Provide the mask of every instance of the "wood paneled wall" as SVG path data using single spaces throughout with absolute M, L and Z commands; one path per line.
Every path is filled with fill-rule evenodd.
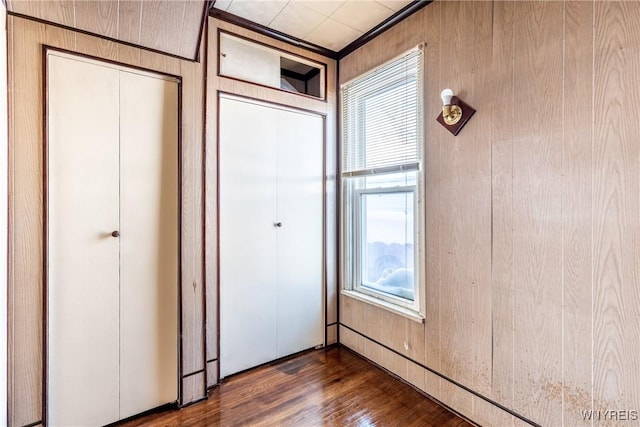
M 427 44 L 425 53 L 426 99 L 425 143 L 426 203 L 426 323 L 419 324 L 346 296 L 340 298 L 340 340 L 481 425 L 518 425 L 525 422 L 478 396 L 484 396 L 534 423 L 545 425 L 591 425 L 582 411 L 601 411 L 595 425 L 613 425 L 626 417 L 625 425 L 640 425 L 640 122 L 636 117 L 640 104 L 640 3 L 619 1 L 436 1 L 340 61 L 340 82 L 345 82 L 424 40 Z M 478 111 L 456 138 L 434 121 L 441 107 L 439 92 L 448 86 Z M 620 410 L 612 422 L 606 410 Z M 437 374 L 469 388 L 470 392 Z
M 181 219 L 182 325 L 181 359 L 182 403 L 188 403 L 205 397 L 206 386 L 204 336 L 204 237 L 203 176 L 204 88 L 205 64 L 185 61 L 34 21 L 8 16 L 9 139 L 9 296 L 9 394 L 9 423 L 13 426 L 33 425 L 43 421 L 43 288 L 45 269 L 43 264 L 44 180 L 43 140 L 44 136 L 43 46 L 50 46 L 181 77 L 182 81 L 181 153 L 182 195 Z
M 207 3 L 203 0 L 87 0 L 80 1 L 66 0 L 7 0 L 7 7 L 10 12 L 77 29 L 108 38 L 156 50 L 189 59 L 197 59 Z
M 7 254 L 8 186 L 8 145 L 6 137 L 8 133 L 7 72 L 7 54 L 6 9 L 0 5 L 0 32 L 0 80 L 0 133 L 2 137 L 0 141 L 0 240 L 0 350 L 2 364 L 0 368 L 0 402 L 7 402 L 7 366 L 6 361 L 7 345 Z M 0 408 L 0 424 L 6 423 L 7 417 L 7 405 L 3 404 Z
M 336 199 L 336 89 L 337 72 L 336 61 L 217 19 L 209 18 L 208 29 L 208 52 L 206 144 L 206 265 L 207 347 L 208 385 L 213 387 L 218 381 L 218 322 L 217 303 L 218 288 L 217 185 L 217 146 L 218 92 L 224 92 L 326 114 L 325 157 L 326 180 L 325 185 L 325 234 L 326 338 L 326 345 L 337 342 L 337 256 Z M 218 29 L 220 29 L 327 65 L 326 71 L 327 89 L 326 100 L 320 100 L 279 90 L 218 76 Z

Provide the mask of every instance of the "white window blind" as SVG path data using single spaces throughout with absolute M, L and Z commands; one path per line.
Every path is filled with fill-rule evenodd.
M 342 176 L 362 176 L 400 171 L 415 170 L 419 168 L 421 132 L 422 126 L 422 46 L 418 46 L 410 51 L 370 72 L 341 86 L 343 143 Z

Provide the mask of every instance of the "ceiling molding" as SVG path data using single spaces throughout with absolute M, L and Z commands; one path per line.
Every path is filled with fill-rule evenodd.
M 381 34 L 406 18 L 433 2 L 433 0 L 416 0 L 405 7 L 358 38 L 342 49 L 338 53 L 338 59 L 341 59 L 348 55 Z
M 277 40 L 285 42 L 335 60 L 339 59 L 338 52 L 319 46 L 270 28 L 222 10 L 214 8 L 209 10 L 209 16 L 213 17 L 250 30 L 260 34 L 268 36 Z
M 253 31 L 260 34 L 291 44 L 332 59 L 339 60 L 343 58 L 400 22 L 434 1 L 435 0 L 415 0 L 349 44 L 338 52 L 323 47 L 300 39 L 246 19 L 214 7 L 216 0 L 209 0 L 209 16 L 228 22 Z

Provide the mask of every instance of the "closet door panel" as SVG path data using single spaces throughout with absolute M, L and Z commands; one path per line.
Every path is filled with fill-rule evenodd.
M 119 345 L 118 308 L 118 240 L 110 235 L 118 227 L 118 70 L 49 54 L 47 74 L 48 102 L 48 203 L 47 207 L 48 217 L 48 404 L 50 425 L 90 425 L 107 424 L 118 420 L 118 349 Z
M 275 155 L 277 110 L 262 105 L 221 97 L 220 102 L 219 156 L 220 238 L 220 371 L 221 377 L 276 359 L 276 262 L 275 258 L 276 220 L 276 192 Z
M 323 328 L 323 198 L 323 121 L 322 116 L 279 110 L 277 121 L 277 218 L 282 224 L 277 236 L 277 356 L 281 357 L 322 344 L 324 339 Z
M 121 71 L 120 76 L 120 216 L 121 220 L 120 237 L 120 417 L 124 418 L 176 400 L 178 387 L 178 239 L 179 228 L 178 185 L 178 82 L 151 76 Z

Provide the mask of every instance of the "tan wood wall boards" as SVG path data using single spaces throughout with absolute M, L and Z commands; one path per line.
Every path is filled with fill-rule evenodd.
M 182 354 L 181 361 L 182 402 L 187 403 L 204 397 L 206 388 L 204 334 L 204 218 L 203 177 L 204 87 L 205 63 L 191 62 L 132 47 L 35 21 L 8 16 L 9 142 L 9 325 L 9 425 L 21 426 L 39 422 L 43 420 L 43 336 L 44 260 L 43 256 L 44 196 L 44 72 L 43 59 L 44 45 L 175 76 L 181 78 L 182 103 L 181 130 L 181 282 L 182 286 L 181 301 Z
M 340 340 L 481 425 L 513 425 L 523 421 L 425 369 L 424 365 L 540 425 L 591 425 L 588 411 L 619 410 L 632 426 L 640 424 L 640 372 L 637 356 L 640 352 L 640 122 L 635 118 L 640 107 L 640 26 L 640 3 L 619 1 L 439 1 L 429 5 L 340 61 L 340 82 L 345 82 L 421 42 L 426 42 L 426 126 L 425 137 L 427 282 L 426 319 L 424 326 L 345 296 L 340 298 Z M 441 108 L 439 93 L 448 86 L 478 110 L 474 117 L 456 138 L 434 121 Z
M 69 0 L 9 0 L 6 5 L 9 12 L 76 29 L 100 36 L 174 55 L 188 59 L 196 59 L 198 55 L 206 11 L 207 2 L 202 0 L 91 0 L 77 1 Z

